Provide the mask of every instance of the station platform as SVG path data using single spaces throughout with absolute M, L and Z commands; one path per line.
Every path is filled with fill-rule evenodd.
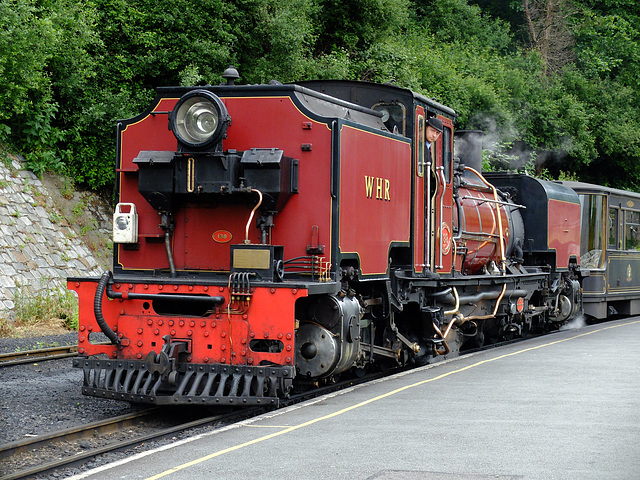
M 212 479 L 374 479 L 378 480 L 591 479 L 640 479 L 640 317 L 559 331 L 556 333 L 430 365 L 281 410 L 274 411 L 227 428 L 177 442 L 77 475 L 72 479 L 146 479 L 189 480 Z

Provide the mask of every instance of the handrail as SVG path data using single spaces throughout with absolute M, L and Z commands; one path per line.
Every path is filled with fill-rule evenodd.
M 430 270 L 431 266 L 430 264 L 431 252 L 431 182 L 431 169 L 432 163 L 430 159 L 426 164 L 427 168 L 425 171 L 426 181 L 427 210 L 426 221 L 425 236 L 424 240 L 425 244 L 425 267 Z
M 444 195 L 446 184 L 446 180 L 444 176 L 444 166 L 438 166 L 437 168 L 441 183 L 440 203 L 439 222 L 440 233 L 439 238 L 440 242 L 439 255 L 439 262 L 435 269 L 443 269 L 443 242 L 442 233 L 443 213 Z

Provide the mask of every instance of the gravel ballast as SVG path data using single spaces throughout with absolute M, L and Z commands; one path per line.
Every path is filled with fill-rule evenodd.
M 0 444 L 6 443 L 106 418 L 136 411 L 139 407 L 128 403 L 85 396 L 81 393 L 83 377 L 82 371 L 72 367 L 72 358 L 63 359 L 17 365 L 0 369 L 0 417 L 4 423 L 0 432 Z M 25 338 L 0 338 L 0 353 L 22 351 L 53 346 L 75 345 L 77 341 L 77 332 L 68 334 Z

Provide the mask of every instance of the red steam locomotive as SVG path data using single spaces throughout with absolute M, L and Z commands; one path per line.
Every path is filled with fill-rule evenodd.
M 140 116 L 118 123 L 113 268 L 100 278 L 69 278 L 68 287 L 78 293 L 80 306 L 79 355 L 73 365 L 84 370 L 83 394 L 143 403 L 225 405 L 275 404 L 294 389 L 314 385 L 378 364 L 424 363 L 472 346 L 556 327 L 581 313 L 581 198 L 571 186 L 514 174 L 480 174 L 478 131 L 454 132 L 455 111 L 412 91 L 393 86 L 343 81 L 317 81 L 295 84 L 235 85 L 236 70 L 225 71 L 226 85 L 191 88 L 160 88 L 152 106 Z M 429 155 L 424 134 L 431 118 L 439 118 L 443 130 Z

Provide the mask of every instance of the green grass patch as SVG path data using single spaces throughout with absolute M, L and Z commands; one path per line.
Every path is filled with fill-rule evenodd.
M 27 336 L 55 334 L 78 329 L 78 300 L 75 294 L 61 286 L 51 288 L 49 279 L 41 278 L 40 283 L 40 288 L 35 289 L 30 286 L 19 285 L 14 294 L 14 309 L 12 319 L 0 319 L 0 336 Z

